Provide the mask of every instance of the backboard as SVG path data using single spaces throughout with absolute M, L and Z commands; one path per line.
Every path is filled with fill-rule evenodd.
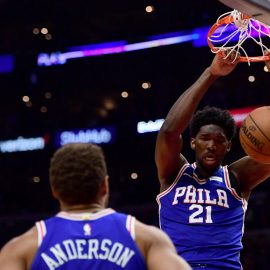
M 233 9 L 235 9 L 245 14 L 249 15 L 262 22 L 268 25 L 270 25 L 270 1 L 268 0 L 218 0 L 229 7 Z

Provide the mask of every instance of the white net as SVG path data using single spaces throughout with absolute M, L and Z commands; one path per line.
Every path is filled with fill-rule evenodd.
M 236 60 L 237 54 L 241 54 L 240 61 L 244 61 L 249 63 L 254 62 L 265 61 L 266 59 L 264 52 L 266 51 L 270 51 L 270 27 L 267 25 L 236 10 L 234 10 L 220 16 L 217 21 L 210 30 L 208 34 L 208 43 L 211 48 L 212 52 L 216 53 L 220 53 L 226 49 L 227 53 L 226 58 L 230 56 L 232 52 L 236 52 L 234 61 Z M 256 44 L 257 50 L 254 50 L 253 46 L 250 42 L 251 41 Z M 249 55 L 251 51 L 256 51 L 254 55 Z M 245 45 L 247 40 L 249 43 Z

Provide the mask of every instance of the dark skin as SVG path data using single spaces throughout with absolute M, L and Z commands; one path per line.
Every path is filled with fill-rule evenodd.
M 268 70 L 269 73 L 270 71 L 270 61 L 266 61 L 265 63 Z M 270 56 L 270 52 L 266 51 L 265 50 L 264 55 L 269 56 Z
M 231 142 L 227 138 L 222 128 L 216 125 L 206 125 L 201 127 L 199 132 L 195 138 L 191 138 L 191 149 L 195 150 L 198 169 L 199 167 L 200 177 L 206 178 L 212 175 L 212 174 L 219 166 L 222 162 L 227 152 L 229 152 L 231 148 Z
M 238 60 L 232 63 L 231 61 L 236 56 L 232 55 L 225 60 L 222 56 L 216 55 L 211 64 L 202 74 L 195 83 L 191 86 L 179 97 L 170 110 L 158 134 L 155 153 L 155 159 L 158 171 L 161 192 L 167 189 L 175 179 L 177 174 L 180 169 L 187 161 L 182 154 L 183 143 L 182 134 L 186 129 L 193 114 L 196 110 L 199 103 L 211 85 L 221 76 L 225 76 L 231 73 L 237 66 Z M 208 178 L 222 163 L 225 156 L 231 149 L 231 142 L 226 136 L 224 131 L 220 126 L 213 125 L 202 126 L 196 137 L 190 139 L 191 147 L 195 152 L 196 160 L 200 178 Z M 246 156 L 229 165 L 228 169 L 234 176 L 238 184 L 240 194 L 243 198 L 248 199 L 253 188 L 265 180 L 270 176 L 270 164 L 262 164 Z M 270 60 L 265 63 L 270 68 Z

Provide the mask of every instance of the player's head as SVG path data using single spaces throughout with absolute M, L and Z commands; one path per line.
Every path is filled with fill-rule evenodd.
M 236 127 L 235 122 L 233 118 L 227 110 L 223 110 L 215 107 L 211 107 L 207 106 L 202 110 L 200 110 L 195 113 L 192 118 L 190 124 L 189 129 L 190 127 L 190 136 L 194 138 L 195 138 L 198 133 L 199 132 L 201 127 L 206 125 L 213 124 L 219 126 L 223 129 L 228 140 L 231 141 L 235 135 L 236 133 Z
M 236 126 L 234 120 L 228 111 L 224 110 L 214 107 L 205 107 L 204 109 L 195 113 L 192 119 L 190 124 L 191 146 L 192 149 L 195 150 L 196 157 L 196 161 L 201 167 L 211 171 L 215 169 L 220 166 L 227 152 L 229 152 L 231 148 L 231 139 L 235 136 L 236 130 Z
M 67 205 L 77 205 L 95 203 L 103 196 L 108 196 L 106 187 L 105 191 L 101 192 L 102 187 L 107 186 L 107 171 L 104 154 L 99 146 L 85 143 L 75 143 L 73 144 L 68 144 L 57 150 L 54 154 L 51 160 L 49 172 L 50 176 L 50 182 L 53 193 L 56 198 Z

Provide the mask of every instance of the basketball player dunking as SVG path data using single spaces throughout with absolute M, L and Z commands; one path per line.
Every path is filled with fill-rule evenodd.
M 236 132 L 236 127 L 233 119 L 228 112 L 214 107 L 207 107 L 200 111 L 195 112 L 199 103 L 210 86 L 218 77 L 227 75 L 233 71 L 237 65 L 237 61 L 233 64 L 234 55 L 225 60 L 220 56 L 216 55 L 210 66 L 203 73 L 198 80 L 181 95 L 170 110 L 157 137 L 155 157 L 160 184 L 161 193 L 156 197 L 159 205 L 160 223 L 161 228 L 170 236 L 179 254 L 189 262 L 193 269 L 216 270 L 241 270 L 240 258 L 241 242 L 243 232 L 244 218 L 248 199 L 253 188 L 270 176 L 270 164 L 261 164 L 246 156 L 227 166 L 222 166 L 223 159 L 231 149 L 231 141 Z M 191 147 L 195 152 L 195 162 L 190 164 L 181 153 L 183 144 L 182 134 L 187 127 L 190 122 Z
M 37 222 L 36 226 L 24 234 L 10 241 L 2 250 L 0 254 L 0 270 L 7 270 L 51 270 L 55 269 L 64 270 L 84 270 L 88 269 L 97 270 L 119 269 L 134 270 L 152 269 L 157 270 L 191 270 L 187 263 L 177 255 L 175 248 L 167 236 L 157 228 L 145 225 L 131 216 L 118 213 L 106 207 L 108 196 L 108 180 L 105 160 L 101 149 L 97 146 L 89 144 L 71 144 L 65 146 L 57 151 L 51 160 L 50 173 L 50 181 L 53 194 L 60 202 L 61 212 L 48 220 Z

